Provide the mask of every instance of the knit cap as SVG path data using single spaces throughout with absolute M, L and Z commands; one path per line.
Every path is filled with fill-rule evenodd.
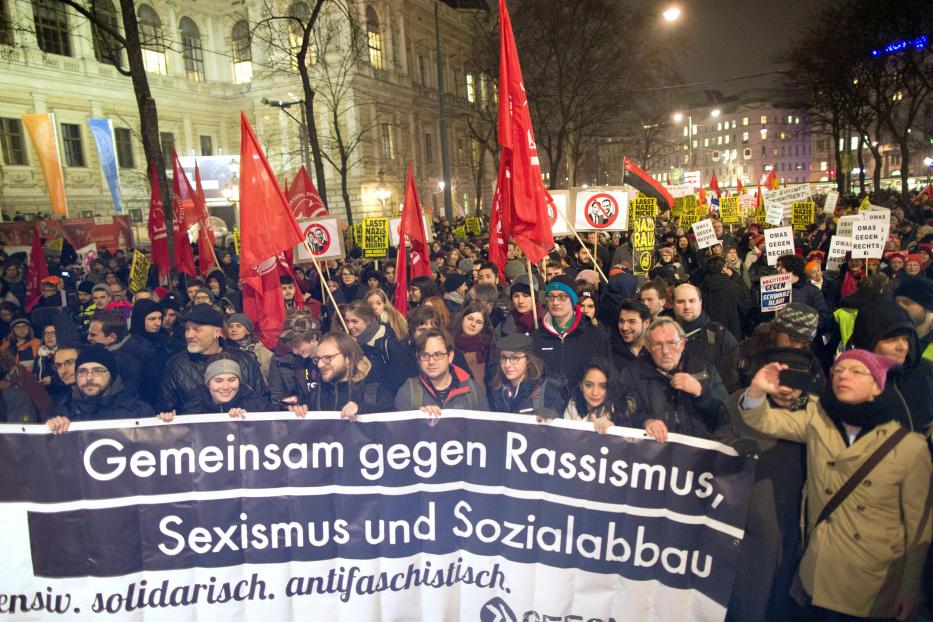
M 254 325 L 246 314 L 242 313 L 234 313 L 229 316 L 226 321 L 227 324 L 234 323 L 238 323 L 245 327 L 248 331 L 250 335 L 254 334 Z
M 213 378 L 221 374 L 232 374 L 241 380 L 241 370 L 240 366 L 235 360 L 223 358 L 214 361 L 207 366 L 204 373 L 204 380 L 206 384 Z
M 854 360 L 863 364 L 871 374 L 879 388 L 883 391 L 885 387 L 888 370 L 898 364 L 896 360 L 864 350 L 858 349 L 852 349 L 845 351 L 836 358 L 833 364 L 833 370 L 841 362 L 848 360 Z
M 545 288 L 545 294 L 549 293 L 553 291 L 559 291 L 565 293 L 570 297 L 571 301 L 574 306 L 578 305 L 579 300 L 578 296 L 573 286 L 573 283 L 570 278 L 565 275 L 557 275 L 550 280 Z
M 116 376 L 118 372 L 113 354 L 103 346 L 96 344 L 82 349 L 75 362 L 75 370 L 79 369 L 84 363 L 96 363 L 107 369 L 112 377 Z
M 818 328 L 819 316 L 816 310 L 804 303 L 791 303 L 777 312 L 772 324 L 773 328 L 787 334 L 800 341 L 811 342 L 816 336 Z

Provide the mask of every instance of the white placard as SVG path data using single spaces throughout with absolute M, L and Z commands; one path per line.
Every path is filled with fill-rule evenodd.
M 686 184 L 680 184 L 667 186 L 666 188 L 673 198 L 677 198 L 693 194 L 694 192 L 694 184 L 684 183 Z
M 880 259 L 883 255 L 885 243 L 888 237 L 889 223 L 858 219 L 854 225 L 852 240 L 852 257 L 864 259 L 873 258 Z
M 628 222 L 628 208 L 629 196 L 627 192 L 607 188 L 597 191 L 584 190 L 576 192 L 575 201 L 575 228 L 579 231 L 626 231 Z
M 390 246 L 398 247 L 399 243 L 399 230 L 401 222 L 401 216 L 398 217 L 390 218 L 389 221 Z M 424 228 L 428 244 L 433 243 L 433 230 L 429 223 L 425 222 L 425 217 L 422 212 L 422 221 L 424 224 Z
M 852 239 L 836 235 L 831 238 L 830 245 L 827 257 L 826 271 L 838 271 L 842 264 L 845 263 L 845 256 L 847 252 L 851 251 L 852 247 Z
M 784 308 L 791 302 L 792 274 L 776 274 L 778 275 L 764 276 L 760 278 L 760 308 L 762 312 L 774 312 Z
M 828 191 L 826 194 L 823 209 L 823 214 L 830 214 L 834 213 L 839 197 L 839 193 L 836 191 Z
M 811 200 L 811 192 L 808 184 L 802 184 L 768 191 L 764 190 L 764 202 L 766 209 L 771 205 L 789 206 L 794 202 Z
M 740 196 L 740 209 L 742 215 L 746 215 L 753 212 L 757 209 L 757 197 L 749 194 L 744 194 Z
M 548 215 L 551 221 L 552 235 L 557 236 L 569 235 L 571 232 L 568 226 L 569 216 L 568 217 L 569 194 L 569 190 L 551 190 L 550 193 L 553 200 L 553 204 L 548 204 Z
M 708 218 L 703 220 L 693 223 L 692 227 L 697 243 L 699 249 L 707 248 L 720 243 L 716 235 L 711 219 Z
M 298 223 L 305 238 L 312 247 L 313 257 L 304 243 L 295 246 L 295 263 L 311 262 L 313 258 L 319 260 L 331 258 L 342 258 L 344 254 L 339 224 L 336 218 L 321 218 L 317 219 L 299 219 Z
M 778 258 L 784 255 L 794 254 L 794 245 L 793 230 L 791 226 L 772 228 L 765 230 L 767 261 L 768 265 L 772 266 L 776 264 Z
M 852 239 L 854 223 L 860 218 L 854 214 L 850 216 L 845 216 L 838 219 L 836 230 L 836 236 Z
M 766 216 L 765 220 L 766 224 L 779 225 L 781 224 L 785 216 L 785 207 L 779 204 L 777 205 L 773 205 L 766 208 Z

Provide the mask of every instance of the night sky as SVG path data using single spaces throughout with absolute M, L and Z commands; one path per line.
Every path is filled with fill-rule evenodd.
M 682 14 L 678 22 L 669 25 L 659 17 L 664 29 L 688 45 L 688 51 L 679 62 L 685 83 L 725 79 L 778 69 L 770 62 L 775 53 L 785 48 L 807 16 L 820 9 L 821 1 L 784 0 L 777 2 L 769 0 L 627 0 L 630 5 L 646 8 L 657 7 L 658 13 L 673 4 L 681 8 Z M 730 94 L 754 87 L 769 86 L 777 77 L 770 76 L 761 79 L 737 81 L 706 86 L 696 86 L 695 90 L 714 89 Z

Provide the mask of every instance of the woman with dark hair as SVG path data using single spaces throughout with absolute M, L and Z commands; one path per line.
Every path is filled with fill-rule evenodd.
M 543 377 L 543 360 L 533 353 L 533 343 L 531 337 L 522 333 L 512 333 L 499 340 L 498 364 L 491 383 L 488 398 L 490 411 L 523 414 L 532 414 L 543 420 L 559 417 L 564 405 L 564 400 L 559 389 Z
M 359 282 L 360 268 L 352 263 L 345 263 L 341 269 L 339 275 L 339 285 L 333 292 L 334 299 L 338 305 L 349 304 L 357 300 L 360 296 L 363 290 L 363 286 Z
M 347 331 L 357 342 L 372 365 L 368 380 L 381 383 L 389 393 L 395 393 L 407 378 L 408 362 L 410 355 L 409 351 L 394 335 L 391 329 L 385 324 L 381 322 L 367 303 L 360 300 L 340 308 L 347 326 Z
M 597 312 L 597 288 L 588 283 L 577 281 L 575 286 L 579 299 L 578 305 L 583 313 L 582 320 L 587 321 L 595 328 L 599 328 L 607 339 L 611 335 L 607 326 L 598 320 L 596 316 Z
M 700 270 L 700 262 L 698 254 L 694 244 L 687 235 L 680 235 L 676 241 L 676 248 L 680 258 L 680 262 L 690 279 Z
M 621 391 L 615 378 L 614 368 L 608 360 L 601 358 L 594 358 L 584 365 L 581 380 L 575 389 L 563 413 L 563 418 L 575 421 L 585 421 L 592 422 L 597 433 L 603 433 L 613 425 L 625 425 L 617 405 L 621 397 Z
M 485 387 L 486 369 L 493 338 L 493 328 L 484 303 L 470 303 L 464 307 L 462 311 L 456 315 L 450 326 L 456 347 L 463 352 L 475 380 L 483 393 Z

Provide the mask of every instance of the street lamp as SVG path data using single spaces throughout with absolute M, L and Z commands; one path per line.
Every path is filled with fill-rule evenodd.
M 384 179 L 384 172 L 380 169 L 378 173 L 379 179 L 379 184 L 375 194 L 377 199 L 381 201 L 383 215 L 386 215 L 386 203 L 391 195 L 391 191 L 385 186 Z
M 663 18 L 668 22 L 673 22 L 677 21 L 680 17 L 682 12 L 680 8 L 676 6 L 671 6 L 662 13 Z
M 302 156 L 306 170 L 310 173 L 311 168 L 308 138 L 307 122 L 305 113 L 304 100 L 287 101 L 279 100 L 271 100 L 264 97 L 260 100 L 262 104 L 279 109 L 294 121 L 299 124 L 301 131 L 300 137 L 301 143 Z M 300 118 L 292 114 L 288 109 L 294 105 L 299 105 Z
M 719 117 L 721 113 L 720 109 L 715 109 L 711 111 L 710 116 L 714 118 L 715 118 Z

